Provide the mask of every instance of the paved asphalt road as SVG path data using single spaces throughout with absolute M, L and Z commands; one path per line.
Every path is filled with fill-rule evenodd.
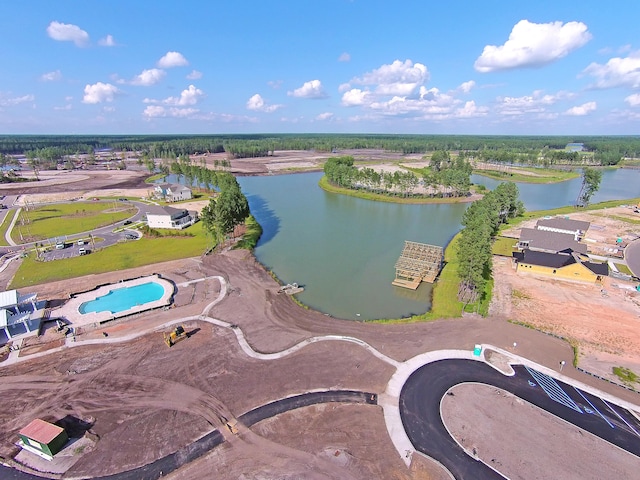
M 625 252 L 625 258 L 627 265 L 632 272 L 635 276 L 640 277 L 640 239 L 631 243 L 626 247 Z
M 416 449 L 436 459 L 449 469 L 457 480 L 499 479 L 503 477 L 483 463 L 472 458 L 454 441 L 445 428 L 440 415 L 440 401 L 451 387 L 464 382 L 478 382 L 501 388 L 640 457 L 640 423 L 626 410 L 566 384 L 520 366 L 514 366 L 517 375 L 511 377 L 505 376 L 486 364 L 472 360 L 454 359 L 440 361 L 428 364 L 415 371 L 404 384 L 400 397 L 400 409 L 402 421 L 409 438 Z
M 224 437 L 217 429 L 174 453 L 157 460 L 152 463 L 135 469 L 107 476 L 99 477 L 95 480 L 155 480 L 193 461 L 224 442 Z M 377 395 L 370 392 L 346 391 L 330 391 L 309 393 L 283 399 L 256 408 L 240 416 L 238 420 L 244 427 L 249 427 L 260 421 L 290 410 L 321 403 L 336 402 L 346 403 L 377 404 Z M 37 476 L 0 465 L 0 480 L 42 480 L 47 477 Z

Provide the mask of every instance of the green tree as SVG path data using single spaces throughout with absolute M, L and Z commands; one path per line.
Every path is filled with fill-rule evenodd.
M 588 205 L 590 200 L 594 193 L 598 191 L 602 177 L 602 171 L 587 167 L 583 169 L 582 184 L 577 200 L 577 206 L 584 207 Z

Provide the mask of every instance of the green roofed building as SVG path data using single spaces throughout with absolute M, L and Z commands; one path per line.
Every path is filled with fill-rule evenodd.
M 20 446 L 24 449 L 36 454 L 48 460 L 52 460 L 54 455 L 60 451 L 68 441 L 68 436 L 65 430 L 60 427 L 40 419 L 36 419 L 19 431 L 20 442 Z

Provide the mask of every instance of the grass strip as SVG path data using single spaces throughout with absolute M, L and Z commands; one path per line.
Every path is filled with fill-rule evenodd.
M 79 233 L 110 225 L 135 215 L 136 209 L 129 204 L 115 200 L 111 202 L 76 202 L 51 204 L 31 209 L 22 209 L 19 219 L 11 233 L 13 240 L 17 243 L 25 241 L 37 241 Z
M 531 173 L 533 175 L 529 175 L 515 171 L 488 170 L 478 169 L 473 171 L 473 173 L 479 175 L 502 181 L 508 181 L 522 183 L 545 184 L 558 183 L 580 177 L 580 173 L 576 172 L 552 169 L 540 169 L 525 167 L 518 167 L 518 170 Z
M 184 231 L 192 234 L 192 237 L 178 237 L 172 236 L 152 238 L 144 237 L 140 240 L 125 242 L 92 252 L 88 255 L 71 257 L 72 258 L 44 262 L 36 260 L 33 250 L 22 262 L 11 283 L 10 288 L 15 289 L 92 274 L 96 274 L 133 268 L 178 259 L 199 256 L 206 250 L 208 240 L 202 226 L 202 222 L 198 222 Z

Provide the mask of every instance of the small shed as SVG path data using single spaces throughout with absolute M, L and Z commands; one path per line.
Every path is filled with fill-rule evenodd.
M 62 449 L 69 439 L 65 430 L 58 426 L 40 419 L 35 419 L 19 432 L 20 441 L 21 447 L 46 459 L 52 460 L 54 455 Z

